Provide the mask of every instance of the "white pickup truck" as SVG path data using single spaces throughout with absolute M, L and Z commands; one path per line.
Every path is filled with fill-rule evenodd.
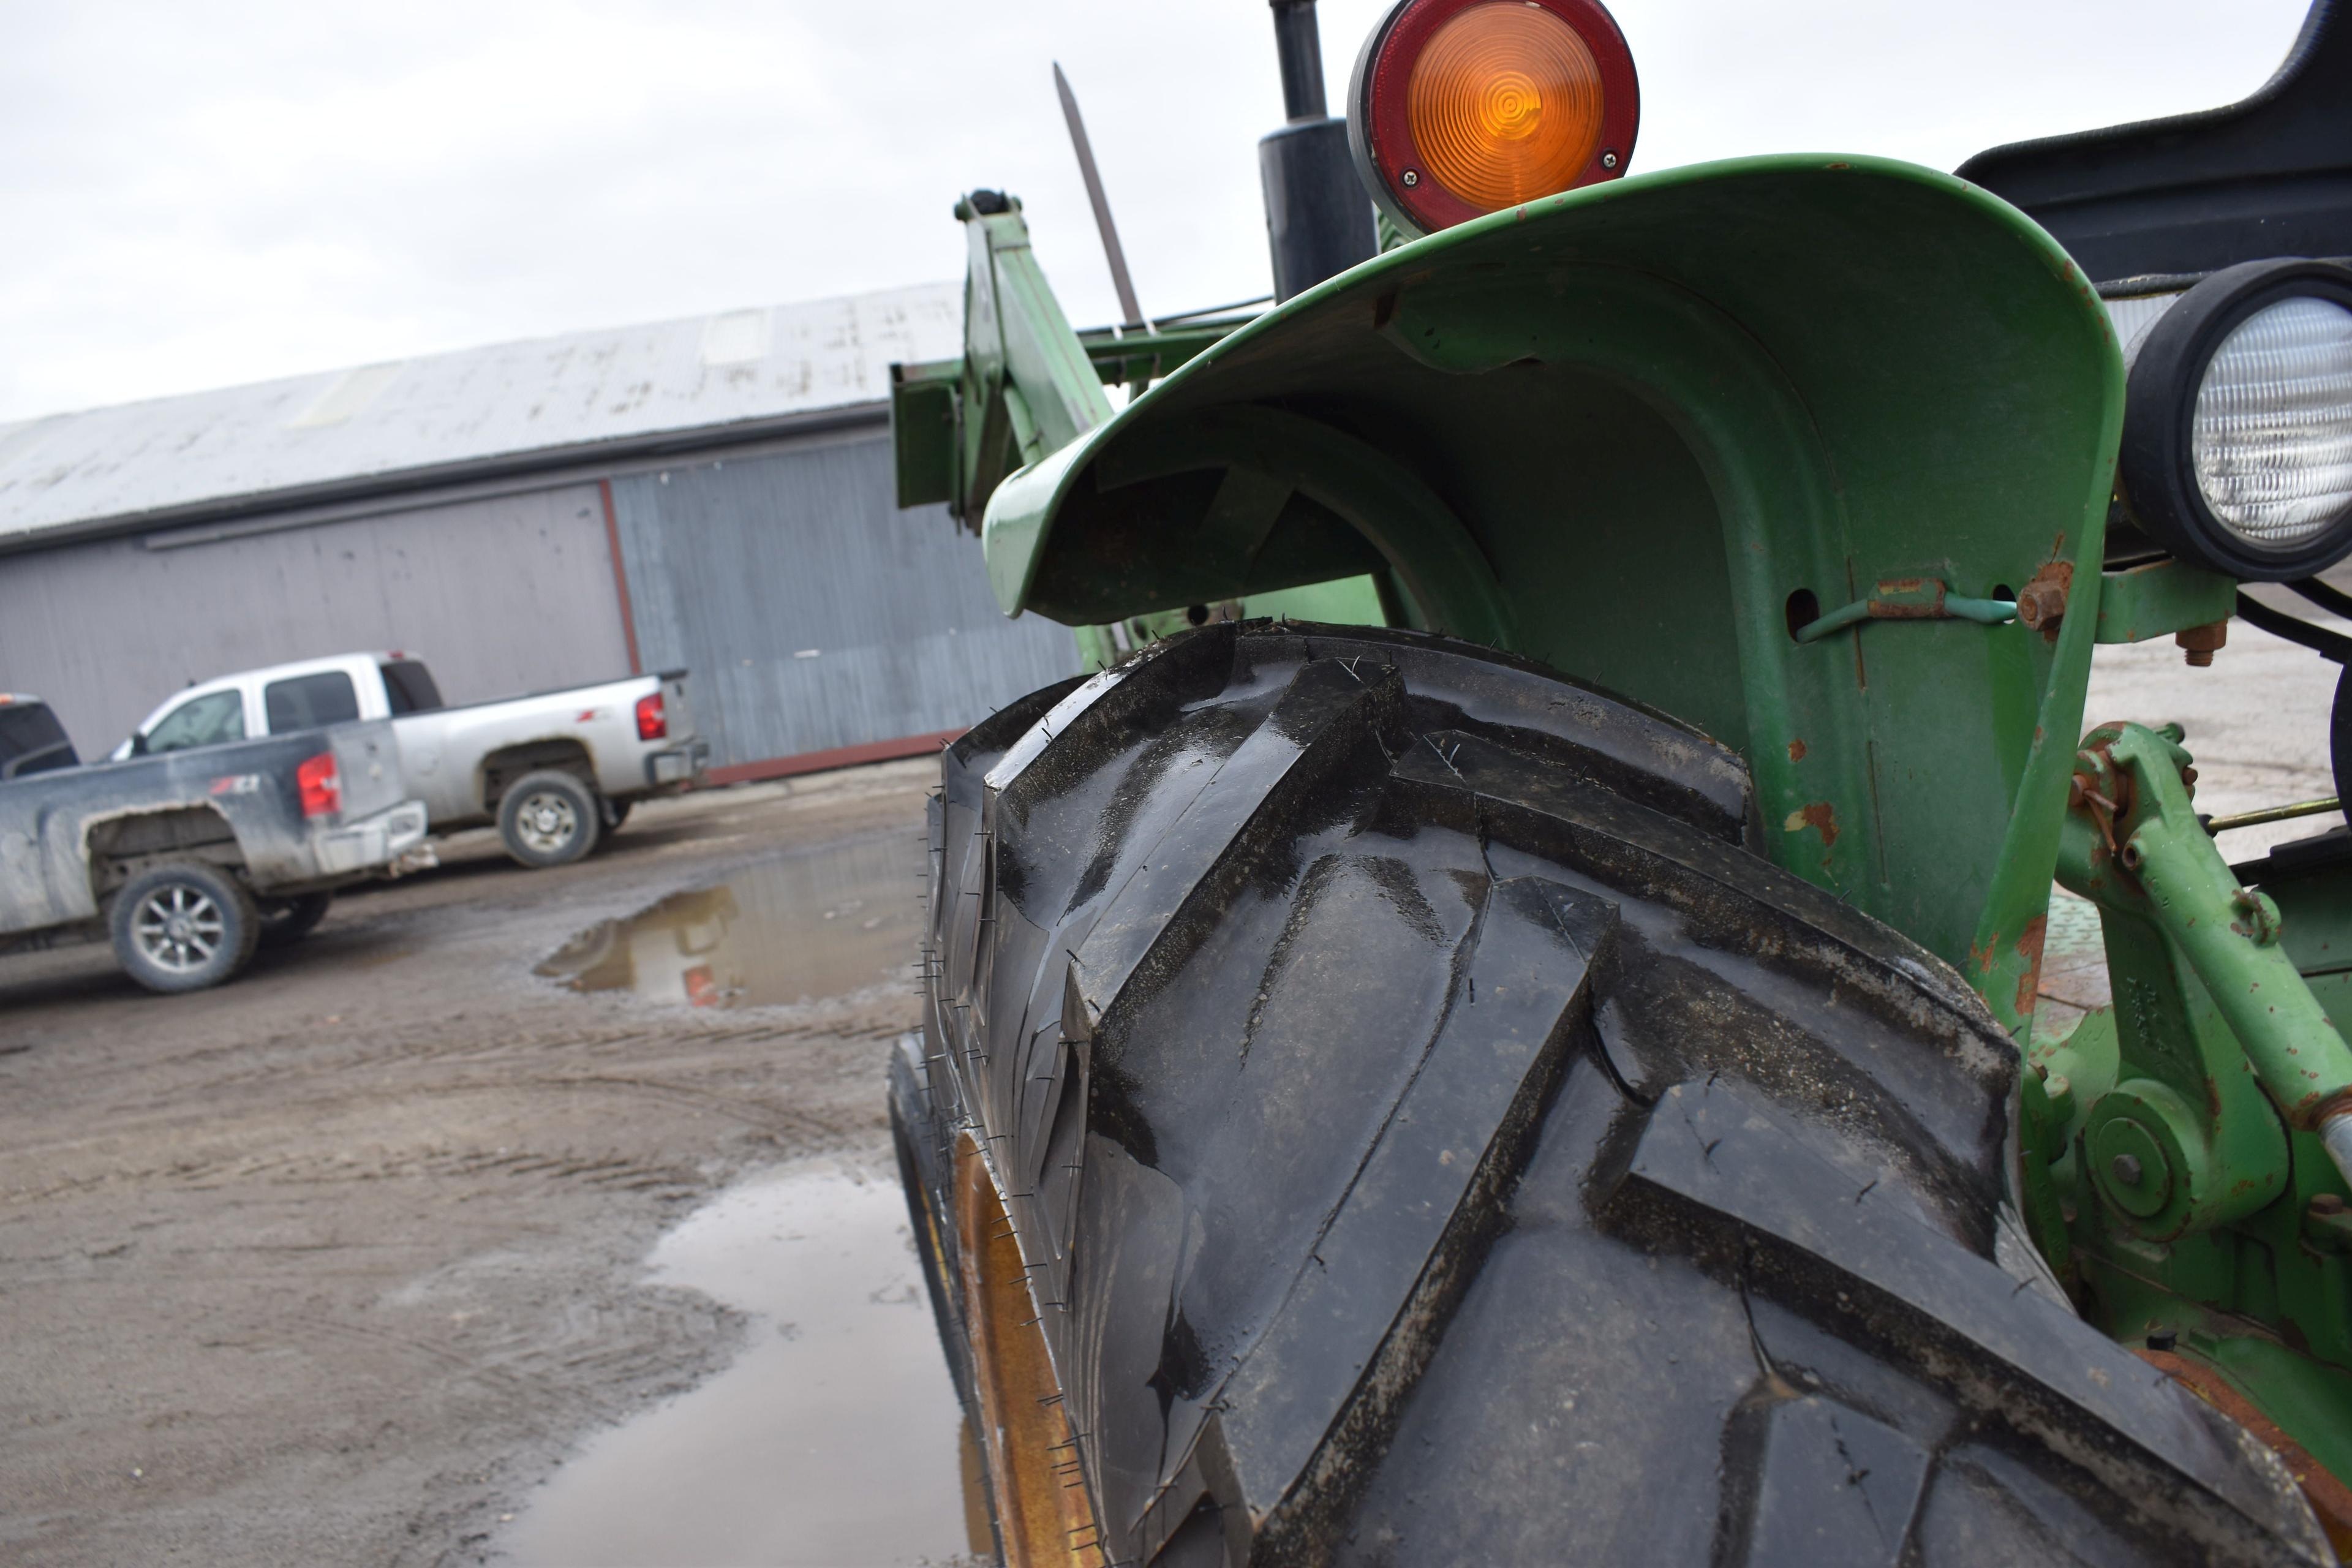
M 227 675 L 188 688 L 154 710 L 114 753 L 118 759 L 322 727 L 353 720 L 389 719 L 396 740 L 404 794 L 425 803 L 435 832 L 495 821 L 512 858 L 531 868 L 561 865 L 586 855 L 623 821 L 635 799 L 688 788 L 708 771 L 709 743 L 697 735 L 682 669 L 465 706 L 446 707 L 424 662 L 394 651 L 349 654 Z

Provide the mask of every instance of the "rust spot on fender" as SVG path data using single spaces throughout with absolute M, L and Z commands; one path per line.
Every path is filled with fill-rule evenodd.
M 1787 748 L 1789 759 L 1792 763 L 1801 761 L 1807 753 L 1807 746 L 1801 738 L 1790 740 Z
M 2034 918 L 2026 924 L 2016 944 L 2016 950 L 2027 962 L 2018 984 L 2015 1006 L 2020 1016 L 2032 1015 L 2035 1008 L 2047 930 L 2047 918 L 2046 914 Z
M 2329 1542 L 2340 1554 L 2352 1549 L 2352 1491 L 2210 1367 L 2173 1352 L 2134 1349 L 2133 1352 L 2188 1388 L 2189 1392 L 2240 1424 L 2255 1438 L 2277 1454 L 2307 1498 Z
M 1793 833 L 1811 827 L 1819 833 L 1825 848 L 1832 847 L 1840 832 L 1831 803 L 1823 802 L 1806 805 L 1790 814 L 1784 821 L 1784 830 Z

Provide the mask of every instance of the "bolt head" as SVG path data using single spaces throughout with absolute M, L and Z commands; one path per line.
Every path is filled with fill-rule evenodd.
M 2018 620 L 2030 629 L 2040 630 L 2055 624 L 2063 617 L 2066 603 L 2064 592 L 2053 582 L 2027 585 L 2017 597 L 2016 604 Z
M 2137 1187 L 2140 1184 L 2144 1174 L 2142 1164 L 2137 1156 L 2127 1153 L 2116 1155 L 2110 1162 L 2110 1174 L 2118 1184 L 2127 1187 Z
M 1402 171 L 1400 175 L 1401 183 L 1409 188 L 1417 186 L 1420 182 L 1420 176 L 1417 171 L 1409 168 Z
M 1620 155 L 1613 150 L 1602 152 L 1600 161 L 1603 168 L 1612 170 L 1619 166 Z
M 2152 1351 L 2168 1352 L 2174 1350 L 2177 1343 L 2177 1332 L 2169 1328 L 2158 1328 L 2150 1331 L 2146 1337 L 2147 1348 Z

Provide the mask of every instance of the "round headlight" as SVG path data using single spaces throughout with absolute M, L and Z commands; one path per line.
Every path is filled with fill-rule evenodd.
M 2217 519 L 2235 535 L 2264 549 L 2292 549 L 2320 534 L 2352 508 L 2352 309 L 2329 300 L 2302 297 L 2265 306 L 2236 326 L 2217 349 L 2199 388 L 2192 422 L 2191 454 L 2200 492 Z
M 2352 552 L 2352 270 L 2329 263 L 2289 260 L 2251 263 L 2220 271 L 2189 290 L 2149 331 L 2130 371 L 2121 466 L 2122 483 L 2135 516 L 2174 553 L 2242 580 L 2286 581 L 2308 577 Z

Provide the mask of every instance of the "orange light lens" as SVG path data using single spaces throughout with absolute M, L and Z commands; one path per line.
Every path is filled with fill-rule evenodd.
M 1471 205 L 1494 211 L 1568 189 L 1590 164 L 1600 140 L 1604 102 L 1600 69 L 1591 50 L 1570 25 L 1551 11 L 1519 0 L 1490 0 L 1465 9 L 1436 30 L 1412 67 L 1406 92 L 1410 129 L 1428 174 Z

